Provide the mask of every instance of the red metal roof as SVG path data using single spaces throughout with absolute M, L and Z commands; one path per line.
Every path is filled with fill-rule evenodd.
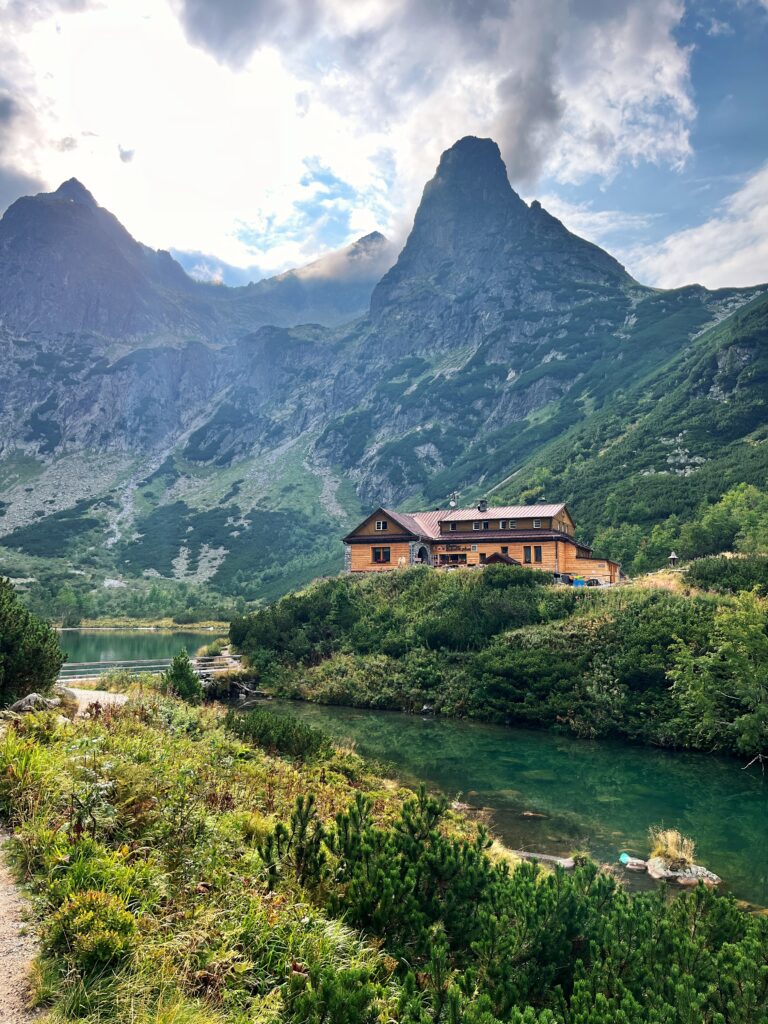
M 564 503 L 556 504 L 521 505 L 490 507 L 481 512 L 477 507 L 460 509 L 449 509 L 440 513 L 440 521 L 458 521 L 490 519 L 543 518 L 548 518 L 558 515 L 565 507 Z
M 404 529 L 419 537 L 435 540 L 441 537 L 440 523 L 451 521 L 469 521 L 487 519 L 550 518 L 557 515 L 566 507 L 562 503 L 521 506 L 510 506 L 490 507 L 484 512 L 479 512 L 477 508 L 463 509 L 441 509 L 429 511 L 408 513 L 397 512 L 387 508 L 381 509 Z

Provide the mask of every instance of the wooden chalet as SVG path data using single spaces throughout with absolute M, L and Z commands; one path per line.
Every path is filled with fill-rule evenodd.
M 615 583 L 619 580 L 620 566 L 615 561 L 594 556 L 591 549 L 575 539 L 573 521 L 565 504 L 489 507 L 485 501 L 473 508 L 436 510 L 425 512 L 403 513 L 380 507 L 344 538 L 347 572 L 383 571 L 418 564 L 440 567 L 468 567 L 502 562 L 585 579 L 596 579 L 601 583 Z

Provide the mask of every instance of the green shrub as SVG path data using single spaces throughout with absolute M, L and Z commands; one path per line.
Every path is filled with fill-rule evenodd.
M 688 566 L 686 572 L 686 581 L 694 586 L 723 593 L 736 593 L 740 591 L 756 589 L 761 596 L 768 597 L 768 555 L 716 556 L 698 559 Z
M 35 691 L 44 692 L 50 689 L 55 682 L 65 657 L 60 647 L 57 634 L 51 626 L 34 615 L 24 606 L 9 580 L 0 577 L 0 708 L 12 703 L 21 697 Z
M 134 945 L 137 929 L 136 920 L 119 897 L 97 890 L 89 890 L 75 894 L 67 899 L 58 912 L 54 915 L 46 941 L 47 951 L 62 954 L 74 964 L 81 972 L 86 973 L 116 964 L 130 953 Z
M 325 734 L 288 716 L 264 710 L 256 710 L 243 713 L 232 710 L 226 716 L 225 725 L 235 736 L 253 743 L 272 753 L 286 754 L 302 759 L 307 759 L 330 749 L 330 744 Z
M 359 758 L 354 774 L 338 773 L 338 754 L 321 751 L 309 762 L 279 760 L 231 735 L 250 716 L 230 714 L 228 732 L 218 711 L 150 695 L 112 715 L 37 739 L 12 735 L 1 747 L 0 788 L 16 827 L 10 848 L 14 863 L 28 874 L 44 936 L 34 987 L 55 1019 L 107 1024 L 351 1024 L 387 1021 L 399 1024 L 664 1024 L 675 1021 L 744 1024 L 765 1020 L 768 1007 L 768 920 L 742 912 L 734 900 L 700 888 L 674 899 L 665 891 L 632 895 L 593 864 L 550 872 L 489 857 L 485 831 L 446 812 L 446 801 L 423 790 L 409 797 L 375 777 Z M 117 814 L 96 814 L 87 833 L 77 828 L 79 809 L 72 799 L 86 788 L 106 796 Z M 279 727 L 259 713 L 253 733 L 275 737 Z M 590 628 L 599 630 L 604 616 L 593 615 Z
M 203 696 L 203 689 L 199 678 L 193 667 L 187 651 L 182 649 L 173 659 L 171 664 L 162 677 L 163 684 L 167 692 L 193 704 L 201 703 Z

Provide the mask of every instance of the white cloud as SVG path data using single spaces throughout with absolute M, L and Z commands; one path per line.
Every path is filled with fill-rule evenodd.
M 742 187 L 727 199 L 713 217 L 698 226 L 672 234 L 660 243 L 639 248 L 626 254 L 628 268 L 638 280 L 662 287 L 677 287 L 696 282 L 711 288 L 748 286 L 768 282 L 768 163 L 746 180 Z
M 20 127 L 14 142 L 15 165 L 52 187 L 74 174 L 142 240 L 154 246 L 212 253 L 227 264 L 278 268 L 305 262 L 329 247 L 324 229 L 346 202 L 350 238 L 379 226 L 390 236 L 400 234 L 443 150 L 465 134 L 493 135 L 499 141 L 514 185 L 540 179 L 573 184 L 595 175 L 608 180 L 624 165 L 648 160 L 678 167 L 687 159 L 694 108 L 690 97 L 689 54 L 673 37 L 683 13 L 682 0 L 461 0 L 437 5 L 431 0 L 248 0 L 116 0 L 88 7 L 87 0 L 14 0 L 14 66 L 29 76 L 24 93 L 34 99 L 35 121 Z M 351 186 L 353 198 L 329 199 L 312 214 L 304 205 L 315 195 L 304 179 L 308 159 Z M 77 140 L 77 146 L 62 147 L 61 139 Z
M 546 194 L 537 197 L 545 209 L 551 214 L 561 220 L 569 230 L 589 240 L 601 245 L 609 245 L 615 241 L 615 237 L 618 233 L 625 239 L 635 233 L 642 233 L 652 224 L 655 218 L 653 214 L 635 213 L 612 209 L 595 209 L 592 202 L 572 203 L 555 194 Z

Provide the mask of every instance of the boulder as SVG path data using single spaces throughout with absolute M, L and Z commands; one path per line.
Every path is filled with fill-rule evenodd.
M 708 886 L 715 886 L 721 883 L 721 878 L 701 865 L 691 864 L 679 867 L 672 866 L 661 857 L 653 857 L 647 861 L 647 871 L 651 878 L 670 881 L 683 886 L 694 886 L 701 882 Z
M 10 706 L 7 710 L 12 713 L 19 714 L 23 714 L 46 710 L 51 710 L 59 706 L 61 702 L 58 698 L 47 698 L 38 693 L 33 692 L 20 699 Z

